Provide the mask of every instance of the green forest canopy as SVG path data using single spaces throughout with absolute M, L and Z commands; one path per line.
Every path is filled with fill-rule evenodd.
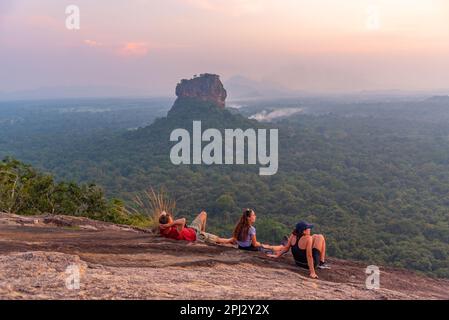
M 308 220 L 317 226 L 315 231 L 326 234 L 330 256 L 407 268 L 442 277 L 449 277 L 449 131 L 444 108 L 428 106 L 426 116 L 415 117 L 422 106 L 396 105 L 392 108 L 371 106 L 345 107 L 341 114 L 337 110 L 315 114 L 300 114 L 272 124 L 261 124 L 213 107 L 186 101 L 166 118 L 159 119 L 151 126 L 121 133 L 116 130 L 107 130 L 74 140 L 62 135 L 58 144 L 45 145 L 37 152 L 32 138 L 22 142 L 20 150 L 0 144 L 3 150 L 8 149 L 13 154 L 53 173 L 61 180 L 87 183 L 92 182 L 103 187 L 109 199 L 119 198 L 131 205 L 134 194 L 151 187 L 158 188 L 164 186 L 177 201 L 177 215 L 191 218 L 202 209 L 209 212 L 209 230 L 228 237 L 243 207 L 253 207 L 258 214 L 257 230 L 258 240 L 276 243 L 291 230 L 298 220 Z M 207 126 L 219 128 L 230 127 L 277 127 L 280 135 L 279 173 L 271 177 L 259 177 L 257 167 L 245 166 L 173 166 L 169 160 L 168 134 L 172 128 L 191 127 L 192 119 L 201 119 Z

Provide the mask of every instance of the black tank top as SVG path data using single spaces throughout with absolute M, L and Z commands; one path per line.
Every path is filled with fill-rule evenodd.
M 296 237 L 296 242 L 294 246 L 292 246 L 292 254 L 294 258 L 294 259 L 297 263 L 306 264 L 307 266 L 307 253 L 306 249 L 300 249 L 298 245 L 300 239 L 297 235 Z

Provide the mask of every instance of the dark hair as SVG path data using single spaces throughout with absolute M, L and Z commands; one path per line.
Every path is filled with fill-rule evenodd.
M 249 231 L 250 226 L 249 219 L 247 218 L 251 217 L 251 212 L 252 214 L 253 210 L 248 208 L 243 210 L 243 213 L 239 221 L 235 227 L 234 230 L 233 234 L 233 238 L 234 238 L 239 241 L 244 241 L 247 239 Z
M 292 234 L 300 239 L 304 236 L 304 232 L 308 229 L 305 229 L 299 232 L 298 230 L 294 229 L 292 232 Z
M 169 222 L 169 218 L 168 214 L 163 214 L 165 215 L 161 215 L 159 218 L 159 223 L 162 224 L 167 224 Z

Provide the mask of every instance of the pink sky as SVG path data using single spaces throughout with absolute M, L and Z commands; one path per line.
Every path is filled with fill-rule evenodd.
M 292 89 L 315 92 L 398 89 L 415 90 L 449 89 L 449 2 L 445 0 L 167 0 L 87 0 L 53 1 L 2 0 L 0 4 L 0 92 L 61 85 L 68 86 L 96 85 L 103 86 L 122 86 L 141 89 L 149 94 L 173 94 L 174 86 L 179 79 L 205 72 L 219 73 L 225 80 L 234 75 L 242 75 L 258 80 L 267 79 Z M 78 5 L 81 12 L 81 29 L 76 32 L 65 29 L 65 7 L 71 4 Z

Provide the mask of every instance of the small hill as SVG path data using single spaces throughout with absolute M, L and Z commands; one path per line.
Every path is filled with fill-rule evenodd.
M 381 289 L 368 291 L 365 286 L 365 264 L 329 258 L 333 270 L 318 270 L 319 280 L 313 280 L 307 277 L 306 271 L 297 268 L 289 255 L 279 260 L 270 259 L 260 253 L 244 252 L 229 246 L 210 245 L 202 243 L 189 243 L 164 239 L 146 230 L 90 220 L 85 218 L 62 216 L 41 216 L 27 217 L 0 213 L 0 299 L 242 299 L 449 299 L 449 281 L 433 279 L 417 275 L 409 271 L 381 267 Z M 78 266 L 80 273 L 80 290 L 70 290 L 66 288 L 67 266 Z
M 152 158 L 158 156 L 158 161 L 168 161 L 169 150 L 174 143 L 169 140 L 171 132 L 175 129 L 182 128 L 192 133 L 192 129 L 193 121 L 201 121 L 203 130 L 210 128 L 218 129 L 224 133 L 224 129 L 230 128 L 233 129 L 239 128 L 244 130 L 248 128 L 264 128 L 268 125 L 261 124 L 255 120 L 251 120 L 239 114 L 236 114 L 225 108 L 225 104 L 227 93 L 222 84 L 218 75 L 208 74 L 206 73 L 188 80 L 184 79 L 177 85 L 176 90 L 177 98 L 166 117 L 160 118 L 150 125 L 131 132 L 126 133 L 120 140 L 114 141 L 114 145 L 122 143 L 136 150 L 127 152 L 131 153 L 141 151 L 146 148 L 151 148 L 152 152 Z
M 257 126 L 258 122 L 249 120 L 241 115 L 232 113 L 225 108 L 227 93 L 218 75 L 208 74 L 206 73 L 188 80 L 184 79 L 177 85 L 176 90 L 177 99 L 168 113 L 166 118 L 161 118 L 153 124 L 143 129 L 157 131 L 163 126 L 173 129 L 183 125 L 186 129 L 192 126 L 192 121 L 197 120 L 203 121 L 206 127 L 212 127 L 220 129 L 225 128 L 240 128 L 253 126 Z

